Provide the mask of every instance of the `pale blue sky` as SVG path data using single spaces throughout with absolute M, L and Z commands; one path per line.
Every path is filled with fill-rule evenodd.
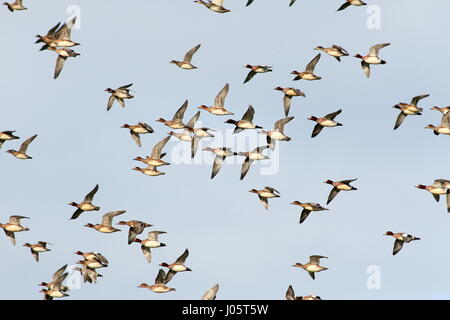
M 83 284 L 81 290 L 71 290 L 69 299 L 198 299 L 215 283 L 221 284 L 217 299 L 282 299 L 290 283 L 298 295 L 318 294 L 325 299 L 448 299 L 450 287 L 450 256 L 445 249 L 450 240 L 450 217 L 442 200 L 438 205 L 427 192 L 413 188 L 417 184 L 431 184 L 435 178 L 448 178 L 449 137 L 435 137 L 424 125 L 440 123 L 440 114 L 428 108 L 449 105 L 446 61 L 450 48 L 448 11 L 450 3 L 441 1 L 425 7 L 422 0 L 368 1 L 381 8 L 381 29 L 368 30 L 366 7 L 351 7 L 341 12 L 335 11 L 343 1 L 299 1 L 289 9 L 287 0 L 258 0 L 246 9 L 244 0 L 224 1 L 231 13 L 220 15 L 188 0 L 126 2 L 122 1 L 24 1 L 29 10 L 12 14 L 3 7 L 0 13 L 3 24 L 0 34 L 4 47 L 0 64 L 3 93 L 0 130 L 16 129 L 22 141 L 6 142 L 0 151 L 2 162 L 1 222 L 6 222 L 12 213 L 32 217 L 22 222 L 32 230 L 16 234 L 18 245 L 14 248 L 3 233 L 0 238 L 2 281 L 0 299 L 42 299 L 37 283 L 49 280 L 53 272 L 64 264 L 79 260 L 73 251 L 100 251 L 111 261 L 97 285 Z M 286 133 L 294 139 L 280 144 L 280 168 L 276 175 L 260 175 L 261 164 L 253 165 L 244 181 L 239 181 L 240 163 L 225 165 L 214 180 L 210 180 L 211 163 L 171 165 L 162 169 L 167 175 L 151 178 L 130 169 L 139 164 L 131 159 L 150 153 L 151 147 L 169 131 L 154 119 L 171 117 L 186 98 L 190 101 L 185 117 L 189 119 L 201 104 L 209 105 L 226 82 L 231 83 L 226 105 L 239 118 L 251 103 L 256 110 L 255 123 L 271 129 L 274 122 L 282 117 L 282 94 L 272 89 L 277 86 L 294 86 L 305 92 L 307 98 L 294 98 L 291 113 L 296 118 L 286 126 Z M 144 220 L 169 233 L 160 237 L 167 247 L 153 250 L 153 263 L 147 264 L 138 244 L 126 245 L 126 228 L 120 233 L 105 235 L 82 226 L 87 222 L 98 223 L 105 212 L 124 209 L 128 212 L 119 218 Z M 72 31 L 72 39 L 82 44 L 75 49 L 82 55 L 68 60 L 58 80 L 52 79 L 56 57 L 51 51 L 39 52 L 34 37 L 67 18 L 66 9 L 74 3 L 81 9 L 81 29 Z M 358 59 L 344 56 L 342 64 L 324 53 L 315 70 L 322 81 L 292 81 L 291 71 L 303 69 L 316 53 L 314 46 L 341 45 L 352 54 L 366 54 L 371 45 L 391 41 L 392 45 L 379 51 L 387 65 L 372 67 L 372 78 L 365 79 Z M 187 247 L 191 251 L 186 263 L 194 272 L 176 275 L 170 283 L 178 291 L 159 295 L 137 287 L 141 282 L 153 283 L 161 261 L 173 262 Z M 288 204 L 293 201 L 325 203 L 331 188 L 322 181 L 356 178 L 357 191 L 338 194 L 325 213 L 312 213 L 306 222 L 299 226 L 299 208 Z M 409 116 L 397 131 L 392 130 L 398 111 L 391 107 L 399 102 L 409 102 L 412 96 L 428 93 L 432 96 L 419 102 L 425 110 L 422 116 Z M 116 105 L 106 113 L 107 89 L 134 82 L 135 98 L 122 109 Z M 68 221 L 74 210 L 67 203 L 81 200 L 97 183 L 101 186 L 93 202 L 101 207 L 100 212 L 87 212 L 75 221 Z M 324 129 L 318 137 L 310 139 L 314 123 L 306 117 L 324 115 L 342 107 L 341 128 Z M 317 274 L 314 282 L 305 271 L 290 266 L 296 262 L 305 262 L 312 253 L 330 257 L 321 263 L 330 269 Z M 411 233 L 423 239 L 406 245 L 400 253 L 392 257 L 393 238 L 381 236 L 388 230 Z M 142 137 L 143 148 L 137 147 L 122 123 L 148 122 L 156 132 Z M 4 152 L 37 132 L 39 137 L 28 148 L 33 160 L 21 161 Z M 270 207 L 266 212 L 256 196 L 247 190 L 268 185 L 277 188 L 282 198 L 269 201 Z M 203 44 L 192 60 L 199 70 L 184 71 L 167 62 L 182 58 L 187 50 L 199 43 Z M 37 264 L 23 242 L 52 241 L 52 252 L 43 254 Z M 255 76 L 248 84 L 242 84 L 248 71 L 242 67 L 247 63 L 273 66 L 273 73 Z M 381 269 L 381 290 L 368 290 L 366 269 L 373 264 Z M 203 125 L 221 130 L 230 129 L 224 118 L 201 112 Z M 180 143 L 173 138 L 165 148 L 169 151 Z M 241 133 L 234 139 L 241 139 L 253 133 Z M 205 140 L 203 145 L 215 146 L 214 142 Z

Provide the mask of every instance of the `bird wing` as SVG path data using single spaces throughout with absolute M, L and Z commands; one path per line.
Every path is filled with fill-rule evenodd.
M 423 94 L 425 95 L 421 95 L 413 97 L 411 101 L 411 104 L 417 106 L 418 102 L 423 99 L 429 96 L 429 94 Z
M 219 287 L 218 283 L 211 288 L 203 295 L 202 300 L 214 300 L 216 299 L 216 295 L 219 288 Z M 249 0 L 252 1 L 254 0 Z
M 311 72 L 311 74 L 314 70 L 316 65 L 320 59 L 321 55 L 319 52 L 311 61 L 310 61 L 306 67 L 305 73 L 306 72 Z
M 107 110 L 108 112 L 111 108 L 116 98 L 114 95 L 111 95 L 108 100 L 107 106 Z
M 191 158 L 194 158 L 197 150 L 200 139 L 197 135 L 194 135 L 192 139 L 191 146 Z
M 160 269 L 155 280 L 155 284 L 164 284 L 164 280 L 166 275 L 163 269 Z
M 283 98 L 283 102 L 284 106 L 285 116 L 287 117 L 289 113 L 291 105 L 291 101 L 292 97 L 288 95 L 285 94 Z
M 174 115 L 172 119 L 173 121 L 178 120 L 178 121 L 182 121 L 183 117 L 188 105 L 188 100 L 185 100 L 185 102 L 183 104 L 177 111 Z
M 286 295 L 286 300 L 295 300 L 295 294 L 293 289 L 291 285 L 290 284 L 286 292 L 285 297 Z
M 189 121 L 187 124 L 187 127 L 190 128 L 194 128 L 195 124 L 198 120 L 200 116 L 200 111 L 198 111 Z
M 243 83 L 246 83 L 253 78 L 256 74 L 257 73 L 253 70 L 251 70 L 246 77 Z
M 301 213 L 300 219 L 299 223 L 303 223 L 305 220 L 309 215 L 311 211 L 306 209 L 303 209 Z
M 212 169 L 211 179 L 212 179 L 216 176 L 220 169 L 224 160 L 225 159 L 219 156 L 216 156 L 214 160 L 214 161 Z
M 397 253 L 402 249 L 404 241 L 396 239 L 394 243 L 393 251 L 393 255 L 397 254 Z
M 260 196 L 258 194 L 259 199 L 267 211 L 268 207 L 268 199 Z
M 284 126 L 289 122 L 295 118 L 292 115 L 291 117 L 287 117 L 279 120 L 275 122 L 274 127 L 274 128 L 279 130 L 282 134 L 284 130 Z
M 225 99 L 228 93 L 229 89 L 229 85 L 228 82 L 218 94 L 215 99 L 214 105 L 217 107 L 223 107 L 224 105 Z
M 23 153 L 26 153 L 26 151 L 29 145 L 37 136 L 37 134 L 33 136 L 24 141 L 21 145 L 19 151 Z
M 103 215 L 102 220 L 102 225 L 109 226 L 111 226 L 113 218 L 116 216 L 120 215 L 126 212 L 125 210 L 121 210 L 119 211 L 115 211 L 109 212 Z
M 253 161 L 251 160 L 247 157 L 244 162 L 241 169 L 241 173 L 240 180 L 244 180 L 243 179 L 246 175 L 248 172 L 250 168 L 250 166 Z
M 310 257 L 309 265 L 310 264 L 318 265 L 320 263 L 320 259 L 324 258 L 328 258 L 329 257 L 317 255 L 313 255 L 311 256 Z
M 346 1 L 345 3 L 340 6 L 337 10 L 338 11 L 340 11 L 345 9 L 350 6 L 350 3 Z
M 65 271 L 67 267 L 67 264 L 65 265 L 60 268 L 53 274 L 52 278 L 52 282 L 55 282 Z
M 151 249 L 147 247 L 142 245 L 141 248 L 142 252 L 148 263 L 151 263 L 152 258 L 151 253 Z
M 187 52 L 184 58 L 184 62 L 190 63 L 192 59 L 192 57 L 199 48 L 200 48 L 201 44 L 198 44 L 198 45 L 191 49 Z
M 92 201 L 94 196 L 98 190 L 99 189 L 99 185 L 98 184 L 85 196 L 84 201 L 85 202 L 90 202 Z
M 223 7 L 223 4 L 224 0 L 212 0 L 211 3 L 215 4 L 215 5 Z
M 169 270 L 167 274 L 164 279 L 164 284 L 166 284 L 174 277 L 177 272 L 172 270 Z
M 334 187 L 331 191 L 328 198 L 327 203 L 328 204 L 332 201 L 339 192 L 340 190 L 338 188 Z
M 321 131 L 323 128 L 323 126 L 318 123 L 317 123 L 314 128 L 311 136 L 312 138 L 317 136 Z
M 342 112 L 342 109 L 339 109 L 338 111 L 331 113 L 330 113 L 324 116 L 326 117 L 323 117 L 330 120 L 334 120 L 334 118 Z
M 364 73 L 367 78 L 371 77 L 370 76 L 370 65 L 364 61 L 361 61 L 361 65 Z
M 253 105 L 249 105 L 248 109 L 247 110 L 244 114 L 242 118 L 242 120 L 243 120 L 247 121 L 252 122 L 254 115 L 255 111 L 253 107 L 251 106 Z
M 178 256 L 178 259 L 174 262 L 177 263 L 184 263 L 189 254 L 189 252 L 187 248 L 179 258 Z
M 394 130 L 396 130 L 403 122 L 407 115 L 406 115 L 402 112 L 400 112 L 397 118 L 394 126 Z
M 135 142 L 136 142 L 139 147 L 141 147 L 141 142 L 139 134 L 134 132 L 130 131 L 131 136 Z
M 23 219 L 29 219 L 28 217 L 17 215 L 12 215 L 14 216 L 10 216 L 9 223 L 15 225 L 20 225 L 20 220 Z
M 160 141 L 153 147 L 151 155 L 152 158 L 160 158 L 161 152 L 164 147 L 168 141 L 169 141 L 171 136 L 169 135 Z
M 132 83 L 125 85 L 118 88 L 119 90 L 123 90 L 127 89 L 134 84 Z
M 384 43 L 380 44 L 377 44 L 371 47 L 369 51 L 369 56 L 373 57 L 377 57 L 380 49 L 381 49 L 385 47 L 390 45 L 390 43 Z
M 11 232 L 4 229 L 4 231 L 7 237 L 9 238 L 13 245 L 16 245 L 15 235 L 14 232 Z

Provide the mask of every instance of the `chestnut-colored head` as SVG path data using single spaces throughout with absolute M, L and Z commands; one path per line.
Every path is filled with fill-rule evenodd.
M 290 203 L 292 205 L 299 205 L 299 207 L 302 203 L 298 201 L 295 201 Z
M 332 184 L 333 184 L 333 181 L 331 180 L 327 180 L 323 183 Z
M 420 185 L 416 185 L 415 187 L 421 189 L 426 189 L 426 186 L 424 185 L 418 184 Z
M 314 116 L 310 116 L 308 119 L 308 120 L 317 121 L 318 119 L 318 118 Z

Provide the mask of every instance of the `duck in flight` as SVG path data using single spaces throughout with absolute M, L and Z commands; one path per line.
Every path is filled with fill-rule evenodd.
M 185 55 L 183 61 L 179 61 L 173 60 L 169 62 L 176 65 L 179 67 L 179 68 L 187 70 L 196 69 L 197 67 L 191 64 L 191 61 L 193 56 L 197 51 L 200 48 L 201 44 L 198 44 L 198 45 L 188 51 Z
M 262 127 L 257 125 L 256 125 L 252 122 L 254 117 L 255 111 L 252 105 L 249 105 L 249 106 L 247 110 L 243 116 L 241 120 L 237 121 L 232 119 L 228 119 L 228 120 L 224 122 L 227 123 L 235 125 L 235 128 L 233 134 L 236 134 L 241 132 L 246 129 L 262 129 Z
M 317 46 L 314 50 L 319 50 L 324 52 L 333 57 L 340 62 L 341 62 L 341 59 L 340 58 L 344 56 L 349 56 L 349 53 L 345 49 L 340 46 L 336 45 L 332 45 L 332 47 L 326 48 L 325 48 L 321 46 Z
M 206 2 L 201 0 L 195 0 L 194 3 L 202 4 L 203 5 L 212 11 L 213 11 L 217 13 L 226 13 L 231 11 L 223 7 L 223 4 L 224 0 L 210 0 Z
M 251 151 L 247 152 L 238 152 L 238 155 L 244 156 L 245 158 L 244 162 L 241 169 L 241 173 L 240 180 L 243 180 L 250 168 L 250 165 L 256 160 L 265 160 L 270 159 L 269 157 L 261 153 L 265 150 L 269 148 L 269 147 L 270 146 L 266 145 L 264 146 L 260 146 Z
M 340 6 L 337 10 L 338 11 L 344 10 L 345 9 L 352 5 L 355 6 L 360 6 L 367 5 L 366 3 L 361 0 L 346 0 L 346 2 Z
M 362 60 L 361 63 L 362 68 L 367 78 L 369 78 L 371 73 L 370 65 L 373 64 L 375 65 L 380 64 L 386 64 L 386 61 L 381 59 L 378 56 L 380 48 L 381 49 L 385 47 L 390 45 L 390 43 L 381 43 L 383 44 L 378 44 L 371 47 L 368 55 L 362 56 L 360 54 L 356 54 L 354 57 Z
M 6 235 L 10 240 L 13 245 L 16 245 L 15 232 L 29 231 L 30 229 L 21 225 L 20 222 L 21 219 L 29 219 L 29 217 L 22 216 L 18 215 L 13 215 L 9 217 L 9 222 L 4 224 L 0 224 L 0 229 L 1 227 L 4 231 Z
M 284 93 L 283 102 L 285 114 L 286 118 L 289 114 L 289 113 L 291 105 L 291 101 L 292 97 L 301 96 L 305 97 L 305 94 L 301 91 L 299 89 L 290 87 L 284 88 L 280 87 L 276 87 L 275 90 L 280 91 Z
M 349 180 L 345 180 L 337 181 L 327 180 L 324 182 L 333 186 L 333 188 L 330 193 L 326 204 L 328 205 L 336 196 L 340 191 L 349 191 L 356 190 L 358 189 L 350 185 L 350 183 L 355 181 L 358 179 L 347 179 Z
M 311 137 L 313 138 L 317 136 L 321 131 L 324 127 L 329 127 L 342 126 L 342 124 L 335 121 L 333 119 L 343 111 L 340 108 L 338 111 L 325 115 L 324 117 L 318 118 L 314 116 L 309 117 L 308 120 L 311 120 L 316 122 L 317 123 L 314 128 Z
M 113 218 L 126 212 L 125 210 L 118 210 L 120 211 L 115 211 L 109 212 L 103 215 L 101 224 L 98 224 L 94 225 L 90 223 L 89 223 L 83 226 L 88 227 L 94 229 L 102 233 L 112 233 L 117 232 L 122 230 L 112 227 L 112 222 Z
M 240 155 L 237 153 L 232 151 L 230 148 L 222 147 L 214 148 L 206 147 L 202 150 L 212 152 L 216 155 L 213 165 L 212 169 L 211 178 L 212 179 L 216 176 L 220 169 L 226 157 Z
M 97 211 L 101 208 L 100 207 L 93 205 L 92 202 L 94 196 L 97 192 L 99 188 L 99 187 L 98 183 L 85 197 L 83 201 L 80 203 L 72 202 L 68 204 L 75 207 L 77 207 L 77 209 L 73 214 L 71 218 L 71 219 L 75 219 L 79 217 L 84 211 Z
M 164 118 L 160 118 L 155 121 L 160 122 L 169 127 L 173 129 L 181 129 L 186 128 L 186 126 L 183 122 L 183 118 L 188 105 L 188 100 L 185 100 L 181 107 L 177 110 L 172 119 L 173 120 L 165 120 Z
M 420 238 L 413 236 L 409 234 L 400 232 L 396 233 L 391 232 L 393 231 L 388 231 L 383 235 L 391 236 L 395 238 L 393 250 L 393 255 L 396 255 L 402 248 L 404 243 L 408 243 L 412 241 L 419 240 L 420 240 Z
M 130 90 L 129 88 L 134 84 L 130 83 L 132 84 L 125 85 L 120 87 L 116 89 L 107 88 L 105 91 L 110 93 L 111 95 L 108 100 L 107 107 L 107 111 L 109 111 L 116 99 L 123 109 L 124 107 L 125 109 L 125 99 L 130 99 L 134 98 L 134 96 L 130 94 Z
M 20 147 L 18 151 L 11 149 L 6 151 L 6 152 L 11 154 L 15 157 L 22 160 L 27 159 L 32 159 L 32 157 L 26 154 L 29 145 L 37 136 L 37 134 L 34 135 L 23 142 Z
M 418 107 L 417 105 L 419 101 L 429 96 L 429 94 L 424 94 L 426 95 L 421 95 L 413 97 L 410 103 L 400 103 L 396 104 L 393 108 L 399 109 L 400 111 L 395 124 L 394 129 L 395 130 L 400 127 L 407 115 L 422 115 L 423 108 Z
M 328 257 L 317 255 L 311 255 L 310 258 L 309 262 L 305 264 L 297 263 L 292 266 L 295 267 L 301 268 L 308 272 L 308 273 L 314 281 L 315 279 L 315 274 L 316 272 L 320 272 L 328 269 L 328 268 L 320 266 L 320 259 L 327 258 L 329 258 Z
M 125 124 L 120 127 L 122 128 L 126 128 L 130 130 L 130 134 L 133 139 L 139 147 L 141 147 L 141 143 L 140 134 L 147 134 L 152 133 L 154 132 L 153 128 L 146 123 L 140 122 L 136 125 L 131 125 Z
M 259 190 L 253 189 L 249 190 L 249 192 L 254 193 L 256 193 L 258 196 L 265 209 L 267 210 L 269 206 L 268 203 L 268 199 L 272 198 L 276 198 L 280 197 L 280 193 L 275 189 L 267 186 L 263 188 L 265 189 Z
M 320 60 L 321 54 L 319 53 L 310 61 L 306 67 L 305 71 L 301 72 L 295 71 L 293 71 L 290 73 L 297 76 L 292 80 L 294 81 L 304 79 L 302 80 L 307 80 L 311 81 L 315 80 L 319 80 L 322 78 L 321 77 L 314 74 L 314 70 L 319 60 Z
M 284 132 L 284 126 L 292 120 L 295 118 L 293 117 L 286 117 L 275 122 L 274 127 L 275 128 L 269 131 L 263 130 L 261 130 L 258 132 L 267 136 L 267 142 L 271 150 L 275 150 L 275 141 L 289 141 L 292 139 L 291 138 L 285 135 Z
M 290 204 L 292 205 L 296 205 L 302 207 L 303 209 L 301 213 L 299 224 L 303 223 L 312 211 L 325 211 L 329 210 L 329 209 L 322 207 L 320 204 L 316 203 L 302 203 L 298 201 L 295 201 Z
M 243 83 L 245 84 L 246 83 L 252 79 L 257 73 L 263 73 L 272 72 L 272 67 L 268 66 L 260 65 L 252 65 L 248 64 L 243 67 L 245 68 L 249 68 L 250 70 L 248 74 Z
M 209 107 L 204 105 L 199 106 L 198 109 L 206 110 L 207 111 L 212 114 L 221 116 L 222 115 L 233 115 L 235 114 L 229 111 L 224 108 L 225 99 L 228 94 L 229 90 L 229 84 L 227 83 L 221 90 L 216 97 L 214 103 L 214 105 Z

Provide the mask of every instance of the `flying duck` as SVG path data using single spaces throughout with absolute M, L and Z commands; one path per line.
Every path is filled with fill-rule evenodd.
M 308 64 L 304 72 L 302 72 L 294 71 L 290 73 L 295 75 L 297 76 L 293 79 L 294 81 L 302 79 L 311 81 L 315 80 L 319 80 L 322 78 L 321 77 L 314 74 L 314 70 L 316 65 L 320 59 L 321 55 L 319 52 Z
M 329 210 L 329 209 L 322 207 L 320 204 L 316 203 L 302 203 L 298 201 L 295 201 L 289 204 L 293 205 L 297 205 L 302 207 L 303 209 L 301 213 L 301 214 L 299 223 L 302 224 L 312 211 L 320 211 Z
M 333 188 L 331 191 L 327 200 L 327 205 L 331 202 L 340 191 L 347 191 L 356 190 L 358 189 L 350 185 L 350 183 L 357 180 L 357 177 L 356 179 L 352 179 L 337 181 L 327 180 L 324 182 L 333 186 Z
M 140 134 L 145 134 L 152 133 L 155 131 L 146 123 L 140 122 L 136 125 L 131 125 L 125 124 L 120 127 L 122 128 L 126 128 L 130 130 L 130 132 L 131 136 L 138 146 L 141 147 L 141 143 Z
M 311 120 L 316 122 L 317 123 L 314 128 L 311 137 L 313 138 L 317 136 L 321 131 L 324 127 L 329 127 L 342 126 L 342 124 L 335 121 L 333 119 L 343 111 L 340 108 L 338 111 L 328 114 L 321 118 L 318 118 L 314 116 L 309 117 L 308 120 Z
M 257 73 L 263 73 L 272 72 L 272 67 L 268 66 L 260 65 L 253 65 L 247 64 L 243 67 L 251 69 L 248 74 L 243 83 L 245 84 L 246 83 L 252 79 Z
M 388 231 L 383 235 L 391 236 L 395 238 L 395 240 L 393 250 L 393 255 L 395 255 L 402 249 L 403 245 L 403 243 L 408 243 L 415 240 L 420 240 L 420 238 L 415 237 L 409 234 L 400 232 L 398 233 L 394 233 L 390 231 Z
M 234 113 L 230 112 L 224 108 L 225 99 L 228 94 L 229 89 L 229 85 L 228 82 L 218 94 L 215 99 L 214 104 L 213 106 L 209 107 L 208 107 L 204 105 L 199 106 L 198 109 L 202 109 L 207 111 L 212 114 L 217 115 L 234 115 Z
M 35 134 L 35 135 L 29 138 L 22 143 L 19 150 L 18 151 L 11 149 L 6 151 L 6 152 L 11 154 L 15 157 L 19 159 L 32 159 L 32 157 L 26 154 L 27 149 L 29 145 L 37 136 L 37 134 Z
M 200 48 L 201 44 L 198 44 L 198 45 L 188 51 L 185 55 L 183 61 L 177 61 L 173 60 L 169 62 L 172 63 L 176 65 L 180 68 L 187 70 L 195 69 L 198 67 L 193 66 L 191 63 L 192 58 L 193 56 L 199 48 Z
M 111 95 L 109 98 L 107 106 L 107 110 L 108 112 L 111 108 L 115 100 L 117 100 L 119 104 L 120 104 L 122 108 L 125 108 L 125 104 L 124 99 L 131 99 L 135 97 L 129 93 L 130 91 L 129 87 L 133 85 L 132 82 L 131 84 L 125 85 L 118 88 L 114 90 L 108 87 L 105 91 L 110 93 Z
M 269 131 L 261 130 L 258 132 L 267 136 L 267 142 L 271 150 L 275 150 L 275 141 L 289 141 L 292 139 L 291 138 L 285 135 L 284 132 L 284 126 L 292 120 L 295 118 L 293 117 L 286 117 L 275 122 L 274 127 L 274 129 Z
M 396 104 L 393 108 L 399 109 L 400 111 L 395 124 L 394 129 L 395 130 L 400 126 L 408 114 L 409 115 L 421 115 L 424 108 L 420 108 L 416 106 L 420 100 L 425 98 L 429 96 L 429 94 L 425 94 L 425 95 L 414 96 L 409 104 L 405 103 L 400 103 Z
M 328 257 L 317 255 L 311 255 L 310 258 L 309 262 L 305 264 L 297 263 L 292 266 L 294 267 L 298 267 L 303 269 L 308 272 L 308 273 L 314 281 L 315 279 L 315 274 L 316 272 L 320 272 L 328 269 L 328 268 L 320 266 L 319 263 L 320 263 L 320 259 L 327 258 L 329 258 Z
M 260 190 L 253 189 L 249 190 L 249 192 L 257 194 L 261 202 L 265 208 L 267 210 L 269 206 L 268 203 L 268 199 L 271 198 L 275 198 L 280 197 L 280 193 L 275 189 L 271 187 L 265 186 L 264 189 Z
M 241 132 L 246 129 L 253 129 L 258 128 L 256 129 L 261 129 L 263 128 L 259 126 L 252 123 L 255 111 L 251 104 L 248 108 L 247 110 L 243 116 L 241 120 L 237 121 L 232 119 L 228 119 L 228 120 L 224 122 L 227 123 L 235 125 L 235 128 L 233 134 L 236 134 Z
M 164 231 L 152 231 L 147 234 L 148 235 L 147 239 L 142 240 L 138 238 L 134 239 L 134 242 L 140 243 L 142 252 L 148 263 L 151 263 L 152 259 L 151 250 L 153 248 L 163 247 L 167 245 L 159 241 L 159 235 L 167 233 Z
M 212 152 L 216 155 L 213 165 L 212 169 L 211 178 L 212 179 L 216 176 L 220 169 L 226 157 L 231 156 L 235 156 L 239 154 L 235 152 L 234 152 L 229 148 L 224 147 L 214 148 L 207 147 L 202 150 Z
M 99 188 L 98 183 L 85 197 L 83 201 L 80 203 L 72 202 L 68 204 L 75 207 L 77 207 L 77 209 L 72 216 L 71 219 L 75 219 L 79 217 L 84 211 L 97 211 L 101 208 L 100 207 L 93 205 L 92 202 L 94 196 L 98 190 Z
M 371 47 L 369 51 L 369 54 L 365 56 L 361 56 L 360 54 L 356 54 L 354 57 L 358 58 L 362 60 L 361 63 L 362 68 L 367 78 L 369 78 L 371 73 L 370 68 L 370 64 L 386 64 L 386 60 L 382 60 L 378 57 L 379 51 L 379 50 L 385 47 L 390 45 L 390 43 L 381 43 L 383 44 L 378 44 Z
M 126 212 L 125 210 L 118 210 L 120 211 L 115 211 L 109 212 L 103 215 L 101 224 L 98 224 L 94 225 L 90 223 L 89 223 L 83 226 L 91 228 L 103 233 L 112 233 L 117 232 L 122 230 L 112 227 L 112 222 L 113 218 Z
M 302 96 L 305 97 L 304 93 L 298 89 L 289 87 L 288 88 L 276 87 L 275 90 L 281 91 L 284 93 L 283 102 L 285 114 L 286 118 L 289 114 L 289 112 L 291 105 L 291 101 L 292 97 L 298 96 Z

